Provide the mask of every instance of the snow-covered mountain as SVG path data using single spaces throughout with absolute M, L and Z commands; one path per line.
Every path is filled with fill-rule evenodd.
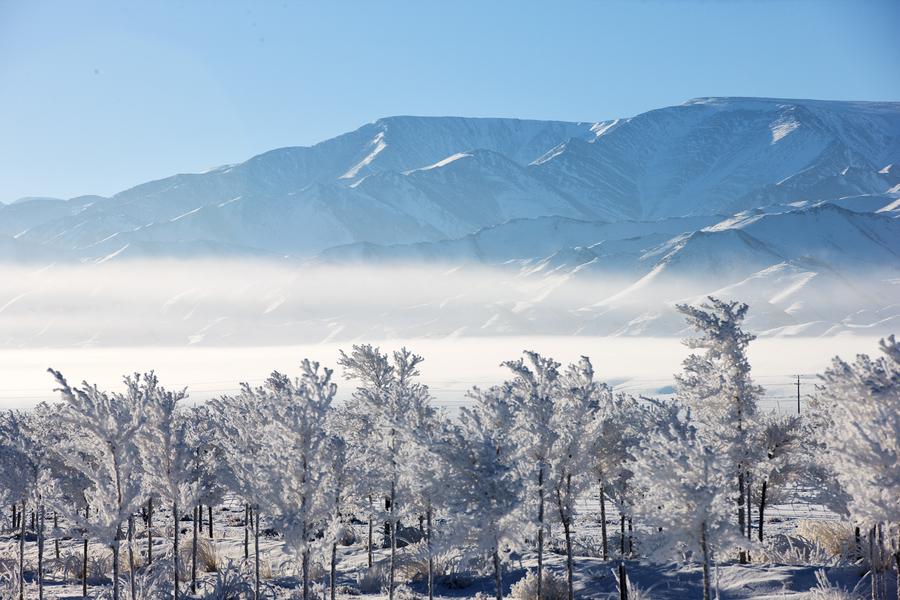
M 897 195 L 900 157 L 900 104 L 729 98 L 708 98 L 600 124 L 441 117 L 390 117 L 311 147 L 280 149 L 201 174 L 183 174 L 139 185 L 108 198 L 82 197 L 66 201 L 35 197 L 0 207 L 0 235 L 43 246 L 62 258 L 96 261 L 114 254 L 118 257 L 229 251 L 305 256 L 345 243 L 397 244 L 457 238 L 517 218 L 561 216 L 590 221 L 653 220 L 669 217 L 728 214 L 747 209 L 803 201 L 834 201 L 844 197 Z
M 839 102 L 749 98 L 704 98 L 622 119 L 593 123 L 438 117 L 390 117 L 310 147 L 283 148 L 201 174 L 182 174 L 139 185 L 110 197 L 26 198 L 0 207 L 0 261 L 94 263 L 149 258 L 268 258 L 315 266 L 409 264 L 498 269 L 516 281 L 541 282 L 536 298 L 518 297 L 479 308 L 477 332 L 541 331 L 628 334 L 676 332 L 681 326 L 672 309 L 674 303 L 710 293 L 752 298 L 759 303 L 757 328 L 774 333 L 836 333 L 857 328 L 884 331 L 897 327 L 900 273 L 900 103 Z M 439 298 L 421 304 L 421 328 L 413 310 L 393 317 L 409 326 L 386 325 L 389 331 L 428 335 L 472 330 L 470 308 L 441 325 L 429 310 L 447 311 L 452 302 Z

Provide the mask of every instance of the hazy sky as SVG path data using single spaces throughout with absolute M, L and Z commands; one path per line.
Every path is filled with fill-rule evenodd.
M 899 1 L 768 0 L 535 2 L 516 1 L 398 2 L 379 1 L 337 2 L 53 2 L 0 0 L 0 202 L 26 195 L 72 196 L 87 193 L 109 194 L 149 179 L 242 160 L 273 147 L 311 144 L 384 116 L 397 114 L 499 116 L 593 121 L 636 113 L 703 95 L 744 95 L 838 99 L 900 100 L 900 38 L 895 34 L 900 17 Z

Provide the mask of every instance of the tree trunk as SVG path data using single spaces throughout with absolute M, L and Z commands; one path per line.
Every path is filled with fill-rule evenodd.
M 45 508 L 42 504 L 39 509 L 37 529 L 38 561 L 38 596 L 39 600 L 43 600 L 43 565 L 44 543 L 44 524 Z
M 625 557 L 625 516 L 623 511 L 620 515 L 620 557 Z
M 200 515 L 202 510 L 199 506 L 193 508 L 193 534 L 191 551 L 192 555 L 191 560 L 191 593 L 196 595 L 197 556 L 199 526 L 198 519 L 198 512 Z
M 620 562 L 618 569 L 618 575 L 619 597 L 620 600 L 628 600 L 628 596 L 627 575 L 625 567 L 624 562 Z
M 373 502 L 372 496 L 370 493 L 368 497 L 369 510 L 368 515 L 367 556 L 367 564 L 368 568 L 372 568 L 373 558 L 373 506 L 372 508 Z
M 871 595 L 872 600 L 878 600 L 878 580 L 877 571 L 875 565 L 875 554 L 874 550 L 875 534 L 875 527 L 873 526 L 869 533 L 869 553 L 870 573 Z
M 129 569 L 130 590 L 131 594 L 131 600 L 135 600 L 136 596 L 135 567 L 133 545 L 134 521 L 133 515 L 128 518 L 128 529 L 127 533 Z
M 395 505 L 394 507 L 395 495 L 395 481 L 392 480 L 391 484 L 390 497 L 390 557 L 389 580 L 389 600 L 394 600 L 395 573 L 396 563 L 396 521 L 394 518 Z
M 179 570 L 180 563 L 179 552 L 179 542 L 180 530 L 178 504 L 174 501 L 172 510 L 174 525 L 173 556 L 174 568 L 174 600 L 178 600 L 180 595 L 179 592 L 179 585 L 180 581 Z
M 758 511 L 758 541 L 763 543 L 764 537 L 764 514 L 766 506 L 767 496 L 767 480 L 764 478 L 761 488 L 761 496 Z
M 83 542 L 83 553 L 82 576 L 82 596 L 87 599 L 87 577 L 88 555 L 88 539 L 85 531 L 85 538 Z M 85 515 L 86 521 L 89 517 L 89 505 L 86 505 L 85 510 Z
M 309 557 L 308 550 L 304 550 L 301 557 L 302 575 L 302 596 L 303 600 L 309 600 Z
M 259 541 L 259 514 L 258 507 L 255 507 L 254 514 L 255 524 L 254 522 L 255 568 L 255 578 L 254 599 L 259 600 L 260 596 L 259 587 L 260 589 L 260 564 Z
M 567 557 L 566 558 L 567 577 L 568 589 L 568 600 L 574 600 L 573 581 L 573 562 L 570 524 L 567 519 L 563 524 L 566 546 Z
M 18 527 L 17 510 L 17 506 L 14 502 L 12 505 L 12 531 L 15 531 Z
M 249 558 L 249 549 L 250 511 L 249 503 L 245 503 L 244 535 L 244 554 L 245 560 Z
M 146 525 L 147 531 L 147 564 L 151 565 L 153 560 L 152 551 L 152 520 L 153 512 L 152 495 L 148 500 Z
M 382 548 L 384 548 L 386 542 L 389 548 L 390 547 L 391 525 L 390 521 L 386 520 L 383 524 L 383 537 Z M 393 512 L 391 510 L 392 502 L 389 496 L 384 498 L 384 506 L 385 512 L 389 513 Z
M 21 524 L 20 530 L 19 549 L 19 600 L 24 600 L 24 556 L 25 534 L 26 533 L 24 516 L 26 503 L 23 499 L 19 520 Z
M 214 519 L 213 512 L 213 505 L 208 505 L 208 535 L 211 541 L 214 536 L 213 523 Z
M 563 527 L 566 546 L 566 559 L 568 600 L 573 600 L 574 596 L 573 587 L 573 561 L 571 537 L 571 516 L 565 509 L 561 493 L 557 486 L 556 492 L 557 506 L 561 523 Z M 571 475 L 567 475 L 567 493 L 569 493 L 571 486 Z
M 496 600 L 502 600 L 502 579 L 501 564 L 497 545 L 496 542 L 493 551 L 493 557 L 495 581 L 495 592 Z
M 877 525 L 878 537 L 879 561 L 879 568 L 885 568 L 885 570 L 889 570 L 888 566 L 889 562 L 885 560 L 884 531 L 882 522 Z M 886 582 L 887 580 L 886 573 L 880 573 L 879 579 L 880 581 L 880 599 L 885 600 L 886 598 Z
M 608 539 L 607 534 L 606 511 L 605 494 L 604 487 L 601 480 L 600 487 L 600 500 L 601 522 L 602 555 L 604 561 L 608 560 Z
M 119 543 L 120 532 L 117 528 L 116 534 L 116 538 L 111 547 L 112 551 L 113 573 L 113 600 L 119 600 L 120 596 L 119 575 L 120 570 L 119 561 Z
M 633 542 L 633 524 L 632 517 L 628 517 L 627 522 L 628 520 L 628 553 L 629 557 L 634 557 Z
M 894 557 L 897 570 L 896 590 L 897 594 L 897 600 L 900 600 L 900 523 L 898 523 L 898 537 L 897 541 L 898 543 L 896 552 L 894 553 Z
M 746 494 L 746 535 L 748 540 L 752 540 L 752 482 L 749 473 L 747 477 Z
M 428 557 L 428 596 L 429 600 L 433 600 L 434 564 L 432 549 L 432 537 L 433 533 L 432 522 L 432 509 L 430 505 L 429 506 L 426 513 L 426 534 Z
M 538 539 L 538 558 L 537 581 L 537 599 L 543 599 L 543 560 L 544 538 L 544 491 L 543 487 L 544 471 L 544 466 L 542 461 L 539 470 L 538 483 L 539 503 L 538 520 L 539 524 Z
M 743 466 L 739 464 L 738 483 L 737 516 L 738 520 L 739 530 L 742 534 L 745 530 L 745 484 Z M 739 564 L 746 564 L 746 555 L 744 550 L 739 550 Z
M 330 571 L 330 600 L 335 600 L 336 594 L 336 551 L 337 545 L 336 540 L 332 542 L 331 548 Z
M 55 558 L 58 560 L 60 557 L 59 542 L 59 538 L 55 536 L 54 540 L 55 550 Z M 58 529 L 58 515 L 56 511 L 54 511 L 53 522 L 54 530 Z
M 862 557 L 863 549 L 862 550 L 861 533 L 860 528 L 857 524 L 855 527 L 855 541 L 856 545 L 857 557 Z
M 370 512 L 368 519 L 367 554 L 367 565 L 370 569 L 372 567 L 373 557 L 373 520 Z
M 710 587 L 709 554 L 707 540 L 707 531 L 706 524 L 704 521 L 701 525 L 701 535 L 700 539 L 703 558 L 703 600 L 711 600 Z

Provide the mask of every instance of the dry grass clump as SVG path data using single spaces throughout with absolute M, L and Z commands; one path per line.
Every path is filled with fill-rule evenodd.
M 445 586 L 452 589 L 463 589 L 469 587 L 473 582 L 467 567 L 458 552 L 451 551 L 449 552 L 435 552 L 432 557 L 434 578 Z M 410 582 L 427 581 L 428 571 L 428 549 L 425 542 L 418 542 L 407 547 L 398 558 L 397 565 L 397 580 Z
M 358 591 L 363 594 L 379 594 L 388 581 L 388 566 L 384 561 L 375 563 L 364 571 L 358 573 L 356 578 Z
M 219 553 L 215 542 L 203 537 L 197 537 L 197 568 L 199 572 L 216 573 L 224 566 L 224 559 Z M 180 574 L 189 578 L 191 572 L 193 547 L 192 549 L 192 538 L 188 538 L 179 543 Z
M 796 535 L 821 548 L 828 556 L 835 558 L 846 558 L 858 555 L 854 529 L 849 523 L 834 521 L 800 520 L 797 525 Z
M 552 572 L 545 570 L 542 579 L 542 591 L 541 598 L 539 599 L 537 595 L 537 574 L 534 570 L 529 570 L 526 575 L 514 584 L 511 589 L 510 597 L 516 600 L 564 600 L 568 597 L 568 590 L 566 581 L 559 577 L 555 576 Z
M 751 553 L 752 562 L 759 564 L 812 565 L 836 565 L 842 560 L 835 557 L 817 543 L 801 537 L 794 537 L 780 534 L 767 540 L 764 547 Z

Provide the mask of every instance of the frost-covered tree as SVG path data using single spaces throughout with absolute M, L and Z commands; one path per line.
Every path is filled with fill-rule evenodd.
M 329 518 L 328 467 L 333 466 L 329 455 L 329 437 L 326 427 L 336 389 L 330 369 L 322 369 L 318 363 L 304 359 L 301 365 L 301 377 L 292 379 L 278 372 L 273 373 L 262 386 L 252 388 L 244 383 L 241 394 L 212 401 L 211 418 L 216 421 L 227 465 L 222 476 L 232 489 L 253 505 L 254 514 L 256 578 L 255 593 L 259 590 L 259 514 L 262 507 L 268 511 L 272 524 L 283 533 L 286 548 L 301 566 L 304 599 L 309 596 L 310 548 L 319 526 Z
M 265 501 L 272 511 L 273 523 L 284 535 L 285 546 L 299 559 L 302 571 L 303 599 L 309 598 L 309 578 L 311 545 L 318 525 L 329 517 L 332 503 L 322 492 L 327 492 L 328 467 L 332 465 L 326 451 L 333 448 L 325 428 L 336 389 L 330 368 L 321 369 L 318 363 L 304 360 L 301 365 L 302 377 L 293 380 L 277 372 L 272 374 L 264 386 L 253 392 L 262 395 L 259 405 L 266 420 L 266 453 L 263 472 L 267 479 L 263 486 Z
M 536 579 L 539 596 L 543 591 L 543 559 L 545 530 L 549 520 L 545 510 L 548 501 L 553 510 L 550 517 L 556 516 L 562 526 L 567 550 L 568 594 L 573 597 L 572 529 L 575 513 L 575 501 L 596 475 L 596 423 L 601 405 L 608 399 L 609 388 L 594 380 L 593 366 L 585 356 L 561 373 L 558 362 L 534 352 L 525 352 L 522 359 L 503 363 L 515 376 L 503 386 L 508 398 L 515 425 L 512 431 L 520 466 L 531 490 L 529 496 L 536 500 L 538 560 Z
M 325 468 L 320 490 L 325 518 L 326 526 L 323 540 L 329 551 L 329 594 L 331 600 L 335 600 L 336 592 L 337 557 L 337 545 L 347 532 L 348 526 L 345 522 L 345 510 L 351 506 L 350 498 L 353 488 L 352 480 L 355 474 L 348 456 L 347 445 L 339 435 L 332 433 L 327 440 L 324 454 Z
M 559 522 L 562 526 L 566 544 L 568 596 L 570 600 L 574 598 L 572 530 L 574 524 L 576 500 L 591 483 L 590 474 L 592 463 L 590 434 L 593 421 L 597 418 L 601 401 L 607 389 L 605 385 L 595 381 L 593 367 L 588 357 L 582 356 L 578 362 L 570 365 L 559 379 L 559 389 L 557 393 L 553 429 L 557 437 L 551 448 L 548 466 L 548 479 Z
M 821 376 L 822 383 L 818 391 L 819 405 L 831 412 L 826 448 L 826 459 L 831 465 L 842 487 L 849 496 L 848 509 L 854 520 L 865 524 L 874 531 L 878 528 L 889 528 L 890 524 L 900 522 L 900 406 L 900 344 L 891 336 L 880 343 L 883 356 L 874 359 L 860 354 L 852 364 L 835 357 L 831 367 Z M 900 539 L 895 557 L 900 585 Z M 877 570 L 873 568 L 873 591 L 876 587 Z
M 710 443 L 715 442 L 718 451 L 732 463 L 736 490 L 737 520 L 741 531 L 746 531 L 747 512 L 745 483 L 748 471 L 760 450 L 749 444 L 757 415 L 757 401 L 763 390 L 753 383 L 746 352 L 749 344 L 756 337 L 741 328 L 749 306 L 742 303 L 724 301 L 711 297 L 698 306 L 678 305 L 678 309 L 697 335 L 683 340 L 689 348 L 704 350 L 702 354 L 693 353 L 683 362 L 683 374 L 676 376 L 679 401 L 693 408 L 701 435 L 705 435 Z
M 424 359 L 404 348 L 394 352 L 391 360 L 377 348 L 370 345 L 354 345 L 349 355 L 342 351 L 339 363 L 345 370 L 345 378 L 358 380 L 361 384 L 354 393 L 355 410 L 365 416 L 370 437 L 367 460 L 372 461 L 372 473 L 381 475 L 382 479 L 372 482 L 372 490 L 384 499 L 390 547 L 390 561 L 388 591 L 389 599 L 393 600 L 395 588 L 397 533 L 402 504 L 411 499 L 405 474 L 409 472 L 402 463 L 401 449 L 413 425 L 412 418 L 415 413 L 415 407 L 427 402 L 429 394 L 427 387 L 414 380 L 419 375 L 418 366 Z
M 260 599 L 260 566 L 259 533 L 260 512 L 267 498 L 266 484 L 267 454 L 268 450 L 265 411 L 262 404 L 266 393 L 257 393 L 245 382 L 237 396 L 225 396 L 209 401 L 212 425 L 216 431 L 225 457 L 225 463 L 222 476 L 227 488 L 238 495 L 246 502 L 248 521 L 245 525 L 254 532 L 254 600 Z
M 657 425 L 642 442 L 635 459 L 634 482 L 644 490 L 645 498 L 636 508 L 644 522 L 659 528 L 662 542 L 654 557 L 669 558 L 676 554 L 695 562 L 700 562 L 703 570 L 703 599 L 710 600 L 710 562 L 712 553 L 740 543 L 741 533 L 730 516 L 730 463 L 699 432 L 688 411 L 671 404 L 665 411 L 654 411 L 659 420 Z
M 884 356 L 873 359 L 866 355 L 859 355 L 853 364 L 837 358 L 823 375 L 819 394 L 834 411 L 833 425 L 829 439 L 829 458 L 835 466 L 838 476 L 851 496 L 850 507 L 852 514 L 870 522 L 900 522 L 900 442 L 900 346 L 893 336 L 880 342 Z
M 183 516 L 196 505 L 208 480 L 204 476 L 204 456 L 201 452 L 202 441 L 198 426 L 198 416 L 194 411 L 183 409 L 180 404 L 187 398 L 187 390 L 171 391 L 155 386 L 154 393 L 149 396 L 146 408 L 148 417 L 144 431 L 148 438 L 151 449 L 145 456 L 151 475 L 152 489 L 170 505 L 174 526 L 173 546 L 174 580 L 174 596 L 178 599 L 180 591 L 180 522 Z
M 449 422 L 445 415 L 432 405 L 430 395 L 426 393 L 418 393 L 411 396 L 402 436 L 404 441 L 400 448 L 400 463 L 403 469 L 402 478 L 409 493 L 408 513 L 418 514 L 421 528 L 424 520 L 424 539 L 428 562 L 427 587 L 429 600 L 434 597 L 435 512 L 444 507 L 447 494 L 446 481 Z
M 809 462 L 802 446 L 803 440 L 802 420 L 799 416 L 782 414 L 773 412 L 760 415 L 760 421 L 753 444 L 762 450 L 760 458 L 751 467 L 752 481 L 756 483 L 752 488 L 751 496 L 757 508 L 758 520 L 757 535 L 758 541 L 762 542 L 764 538 L 765 511 L 770 504 L 786 500 L 788 492 L 792 484 L 800 480 Z
M 543 566 L 544 540 L 546 524 L 545 506 L 548 499 L 548 477 L 554 445 L 558 439 L 556 428 L 557 407 L 556 400 L 559 394 L 560 363 L 531 351 L 526 351 L 523 358 L 502 363 L 513 372 L 514 378 L 506 384 L 509 390 L 516 420 L 515 433 L 517 447 L 521 449 L 520 458 L 532 473 L 527 479 L 537 506 L 536 515 L 538 555 L 537 582 L 537 595 L 541 598 L 543 591 Z
M 86 502 L 91 507 L 90 518 L 63 503 L 60 508 L 68 511 L 67 517 L 87 532 L 89 536 L 101 541 L 112 549 L 113 567 L 113 599 L 119 600 L 119 551 L 123 534 L 123 525 L 139 506 L 144 495 L 146 475 L 142 459 L 139 432 L 146 420 L 145 407 L 156 385 L 155 375 L 151 374 L 129 376 L 124 378 L 126 393 L 107 393 L 85 382 L 81 387 L 71 388 L 61 373 L 50 369 L 59 387 L 65 406 L 59 415 L 64 426 L 70 428 L 67 446 L 59 453 L 68 465 L 81 472 L 90 482 L 85 494 Z
M 29 412 L 11 411 L 0 416 L 0 486 L 8 489 L 20 504 L 21 524 L 19 548 L 18 584 L 20 599 L 24 592 L 24 548 L 25 512 L 28 507 L 37 514 L 36 530 L 38 549 L 38 598 L 43 599 L 43 574 L 45 527 L 44 520 L 45 504 L 54 502 L 58 487 L 56 474 L 64 470 L 54 450 L 57 441 L 54 409 L 43 402 Z
M 633 452 L 640 439 L 642 418 L 640 414 L 641 408 L 634 398 L 621 394 L 613 395 L 611 390 L 607 387 L 600 391 L 600 404 L 588 431 L 590 466 L 592 476 L 598 485 L 600 505 L 601 543 L 603 560 L 607 560 L 609 556 L 607 522 L 607 498 L 611 499 L 618 508 L 622 519 L 629 510 L 632 486 L 630 481 L 633 474 L 630 464 L 633 458 Z M 621 543 L 621 550 L 624 555 L 624 534 Z M 624 532 L 624 519 L 621 526 Z
M 512 429 L 515 423 L 503 388 L 492 388 L 485 391 L 475 389 L 471 394 L 473 405 L 460 411 L 458 428 L 454 429 L 450 444 L 446 449 L 448 491 L 447 500 L 456 521 L 456 530 L 461 542 L 491 554 L 494 570 L 496 599 L 502 600 L 502 571 L 500 551 L 505 546 L 516 546 L 521 543 L 522 505 L 525 488 L 517 466 L 517 450 L 513 445 Z

